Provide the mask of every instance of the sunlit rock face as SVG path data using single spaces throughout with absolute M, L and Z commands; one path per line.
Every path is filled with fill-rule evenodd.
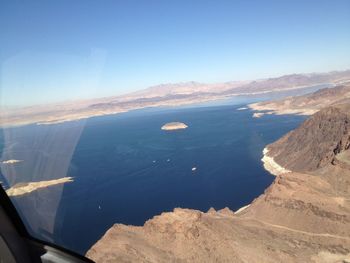
M 328 165 L 329 163 L 333 163 L 336 155 L 344 151 L 349 149 L 350 143 L 350 104 L 343 104 L 325 108 L 312 116 L 308 119 L 299 127 L 295 130 L 290 132 L 276 142 L 267 146 L 268 151 L 267 155 L 273 158 L 275 162 L 286 169 L 301 172 L 308 172 L 313 171 Z

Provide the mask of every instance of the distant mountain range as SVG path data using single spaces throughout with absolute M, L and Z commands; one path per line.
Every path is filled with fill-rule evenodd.
M 93 99 L 58 103 L 46 105 L 41 105 L 18 108 L 3 108 L 1 111 L 0 126 L 4 127 L 8 126 L 21 125 L 33 123 L 42 124 L 50 124 L 87 118 L 95 116 L 99 116 L 124 112 L 136 109 L 140 109 L 148 107 L 174 106 L 205 102 L 243 95 L 252 96 L 262 94 L 274 94 L 293 90 L 301 92 L 308 87 L 320 84 L 331 84 L 336 85 L 350 80 L 350 70 L 344 71 L 337 71 L 326 73 L 298 74 L 287 75 L 279 77 L 252 81 L 242 81 L 208 84 L 195 82 L 191 82 L 172 84 L 166 84 L 150 87 L 146 89 L 124 95 Z

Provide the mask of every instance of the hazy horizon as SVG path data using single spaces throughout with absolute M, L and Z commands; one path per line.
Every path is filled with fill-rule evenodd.
M 270 76 L 262 77 L 257 79 L 235 80 L 229 80 L 221 82 L 200 82 L 195 80 L 191 80 L 178 82 L 161 83 L 150 86 L 140 88 L 135 90 L 127 91 L 117 94 L 112 94 L 103 96 L 96 94 L 96 96 L 89 97 L 85 98 L 74 98 L 62 100 L 58 100 L 33 104 L 13 105 L 0 104 L 0 108 L 6 109 L 7 108 L 12 108 L 31 107 L 40 106 L 69 103 L 81 101 L 85 101 L 113 97 L 126 96 L 133 93 L 138 92 L 144 91 L 150 88 L 161 86 L 181 85 L 181 84 L 185 85 L 192 82 L 195 83 L 206 85 L 235 82 L 247 82 L 260 81 L 287 76 L 297 74 L 303 75 L 320 74 L 326 74 L 334 72 L 345 72 L 350 70 L 346 68 L 341 70 L 332 70 L 324 72 L 293 72 L 282 75 L 274 76 Z
M 350 1 L 266 1 L 262 2 L 230 1 L 180 1 L 172 3 L 157 1 L 143 2 L 133 1 L 121 2 L 107 1 L 102 4 L 91 1 L 64 1 L 49 3 L 44 1 L 32 2 L 13 1 L 0 4 L 0 22 L 2 40 L 0 44 L 0 66 L 1 105 L 15 106 L 24 106 L 121 95 L 164 83 L 175 83 L 193 81 L 204 83 L 215 83 L 261 79 L 297 73 L 324 72 L 345 70 L 350 68 L 350 20 L 348 14 L 350 7 Z

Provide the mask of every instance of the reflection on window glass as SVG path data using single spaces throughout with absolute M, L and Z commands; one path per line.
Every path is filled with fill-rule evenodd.
M 17 1 L 0 4 L 0 154 L 0 184 L 10 198 L 29 232 L 35 238 L 63 247 L 100 262 L 319 262 L 350 260 L 350 207 L 349 203 L 350 149 L 350 64 L 350 2 L 338 0 L 317 2 L 273 1 L 256 2 L 236 1 L 201 2 L 195 1 L 107 1 L 103 3 L 90 1 L 29 2 Z

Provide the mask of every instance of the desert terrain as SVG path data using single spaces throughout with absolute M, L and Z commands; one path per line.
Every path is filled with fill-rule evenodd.
M 227 208 L 217 211 L 211 209 L 206 212 L 181 208 L 177 208 L 170 212 L 165 212 L 149 220 L 142 226 L 132 226 L 116 224 L 85 254 L 97 262 L 257 262 L 350 262 L 350 109 L 350 104 L 344 97 L 344 90 L 348 86 L 341 86 L 331 90 L 326 89 L 307 96 L 296 98 L 298 105 L 305 105 L 316 112 L 299 127 L 272 144 L 266 146 L 264 153 L 265 165 L 276 177 L 271 186 L 248 206 L 235 212 Z M 329 99 L 330 103 L 323 103 L 328 98 L 320 95 L 329 92 L 336 94 Z M 309 100 L 317 97 L 321 98 L 319 102 Z M 322 104 L 313 108 L 309 106 Z

